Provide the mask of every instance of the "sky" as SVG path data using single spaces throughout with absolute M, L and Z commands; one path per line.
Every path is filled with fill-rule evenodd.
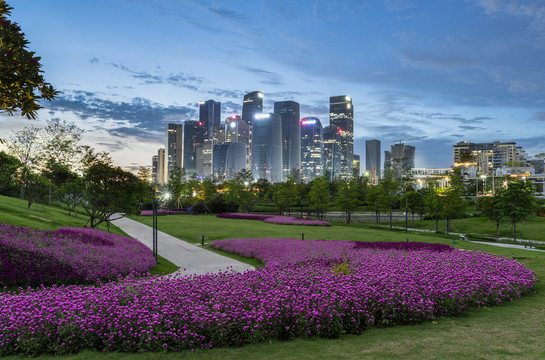
M 19 24 L 30 43 L 29 48 L 41 56 L 45 79 L 61 92 L 55 101 L 43 103 L 36 122 L 17 116 L 0 115 L 0 138 L 9 138 L 13 131 L 54 120 L 73 122 L 85 131 L 84 143 L 109 152 L 117 165 L 132 170 L 151 165 L 151 159 L 163 145 L 166 124 L 198 118 L 198 102 L 211 99 L 222 103 L 222 119 L 241 113 L 243 94 L 258 90 L 264 92 L 264 112 L 272 112 L 274 101 L 292 100 L 301 103 L 301 117 L 317 116 L 325 127 L 329 124 L 329 97 L 339 95 L 352 96 L 354 111 L 354 152 L 365 159 L 365 139 L 381 140 L 383 152 L 399 141 L 416 147 L 416 167 L 447 168 L 452 165 L 452 145 L 463 140 L 474 142 L 515 141 L 531 156 L 545 151 L 545 0 L 527 1 L 503 0 L 429 0 L 324 1 L 290 0 L 102 0 L 84 1 L 62 0 L 7 0 L 14 9 L 10 18 Z

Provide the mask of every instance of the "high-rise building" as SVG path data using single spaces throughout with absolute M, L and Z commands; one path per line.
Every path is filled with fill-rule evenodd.
M 213 100 L 209 100 L 207 101 L 199 103 L 199 121 L 202 125 L 204 129 L 204 139 L 217 139 L 219 130 L 221 125 L 221 103 Z
M 230 143 L 239 142 L 243 143 L 247 146 L 251 145 L 250 144 L 250 134 L 248 125 L 242 121 L 241 117 L 237 115 L 233 115 L 225 119 L 226 138 L 225 142 Z
M 401 142 L 397 144 L 391 145 L 391 150 L 385 152 L 385 158 L 384 169 L 394 171 L 395 175 L 398 177 L 409 172 L 415 165 L 414 158 L 415 160 L 415 147 L 410 145 L 406 145 Z
M 339 175 L 342 177 L 351 177 L 353 172 L 352 170 L 353 166 L 353 124 L 354 120 L 353 115 L 353 111 L 352 99 L 346 95 L 330 97 L 330 126 L 334 126 L 340 135 L 340 171 Z
M 332 180 L 337 177 L 341 176 L 341 134 L 342 130 L 337 128 L 336 126 L 331 125 L 323 128 L 323 167 L 324 175 L 329 174 L 329 180 Z
M 454 166 L 476 166 L 477 170 L 477 174 L 486 174 L 491 175 L 494 170 L 501 169 L 507 163 L 526 163 L 527 155 L 523 149 L 514 142 L 505 142 L 477 143 L 472 143 L 465 141 L 461 141 L 453 145 L 454 161 Z
M 300 117 L 300 107 L 299 103 L 292 101 L 274 102 L 274 113 L 280 116 L 282 125 L 282 181 L 285 181 L 294 169 L 300 169 L 301 165 L 301 150 Z
M 252 128 L 252 122 L 254 118 L 254 115 L 263 113 L 263 99 L 264 97 L 262 92 L 258 91 L 254 91 L 244 95 L 242 111 L 242 119 L 248 126 L 251 132 Z
M 188 120 L 184 122 L 184 140 L 183 163 L 186 174 L 191 175 L 197 174 L 197 168 L 196 164 L 197 154 L 197 147 L 203 144 L 204 140 L 204 128 L 201 122 L 193 120 Z
M 158 172 L 159 160 L 158 155 L 154 155 L 152 158 L 152 183 L 156 184 L 157 182 L 158 184 Z
M 252 174 L 255 180 L 263 178 L 273 183 L 282 182 L 282 128 L 280 116 L 276 114 L 256 114 L 253 121 L 251 151 L 252 156 L 251 163 L 251 168 Z
M 215 145 L 214 149 L 213 168 L 213 173 L 214 177 L 224 180 L 231 180 L 235 178 L 236 174 L 246 168 L 246 145 L 238 142 L 230 142 L 232 143 L 227 143 Z
M 315 117 L 307 117 L 302 119 L 300 123 L 301 143 L 301 171 L 304 181 L 307 182 L 323 175 L 323 142 L 322 125 L 319 119 Z
M 160 148 L 159 150 L 158 148 L 158 153 L 157 158 L 158 156 L 157 177 L 157 182 L 162 185 L 166 183 L 168 178 L 167 175 L 167 168 L 165 162 L 165 150 L 164 148 Z
M 254 117 L 258 114 L 262 114 L 263 110 L 263 93 L 259 91 L 254 91 L 244 95 L 242 110 L 242 121 L 245 122 L 249 130 L 249 144 L 247 148 L 247 169 L 250 170 L 252 162 L 251 163 L 252 139 L 252 124 Z
M 381 175 L 381 142 L 378 140 L 366 140 L 366 171 L 369 175 L 369 181 L 371 185 L 377 185 Z
M 165 134 L 165 151 L 166 173 L 166 182 L 167 182 L 173 169 L 177 168 L 182 169 L 183 165 L 183 124 L 168 123 Z
M 216 139 L 205 139 L 203 143 L 198 145 L 196 151 L 196 171 L 198 176 L 206 176 L 208 177 L 212 176 L 213 172 L 214 150 L 214 146 L 216 145 Z

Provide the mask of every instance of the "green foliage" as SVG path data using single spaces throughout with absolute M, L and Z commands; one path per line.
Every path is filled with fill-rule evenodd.
M 347 181 L 340 181 L 337 188 L 337 192 L 335 200 L 335 204 L 337 208 L 345 213 L 346 224 L 349 224 L 351 220 L 351 213 L 355 211 L 358 207 L 360 197 L 361 189 L 361 185 L 354 179 Z
M 322 220 L 325 212 L 328 208 L 330 195 L 329 194 L 329 182 L 326 177 L 318 177 L 312 181 L 309 193 L 309 205 L 316 213 L 318 217 Z
M 0 150 L 0 191 L 5 188 L 12 186 L 14 186 L 16 181 L 18 172 L 21 168 L 22 164 L 17 158 L 6 153 Z
M 58 93 L 50 84 L 45 81 L 41 68 L 40 59 L 35 53 L 27 49 L 28 42 L 17 23 L 8 20 L 12 9 L 4 0 L 0 0 L 0 109 L 11 115 L 20 110 L 22 116 L 34 119 L 37 115 L 37 110 L 41 108 L 39 101 L 43 99 L 51 101 Z
M 412 215 L 413 224 L 414 222 L 414 216 L 416 212 L 421 215 L 425 213 L 425 200 L 424 195 L 420 192 L 414 191 L 410 191 L 405 193 L 402 197 L 401 202 L 402 208 L 406 203 L 407 209 Z
M 533 195 L 533 186 L 530 182 L 522 181 L 512 181 L 508 183 L 508 187 L 501 193 L 501 197 L 503 206 L 503 210 L 507 218 L 510 219 L 513 226 L 514 238 L 516 242 L 516 224 L 532 212 L 535 204 L 535 199 Z
M 505 218 L 505 213 L 503 207 L 503 203 L 501 194 L 497 194 L 496 196 L 490 197 L 479 197 L 477 204 L 477 208 L 481 213 L 489 219 L 494 221 L 496 225 L 496 230 L 497 236 L 500 236 L 500 225 L 501 221 Z

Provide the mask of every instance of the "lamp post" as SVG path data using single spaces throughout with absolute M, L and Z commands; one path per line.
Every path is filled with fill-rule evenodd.
M 157 262 L 158 256 L 158 210 L 160 198 L 160 193 L 154 190 L 153 203 L 152 201 L 153 207 L 153 211 L 152 215 L 153 219 L 152 230 L 152 251 L 154 256 Z M 163 195 L 163 198 L 166 200 L 170 199 L 170 193 L 168 192 Z

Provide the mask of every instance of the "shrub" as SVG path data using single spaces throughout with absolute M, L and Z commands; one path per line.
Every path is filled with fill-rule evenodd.
M 61 228 L 56 231 L 47 231 L 13 226 L 6 224 L 0 224 L 0 285 L 30 285 L 85 282 L 109 279 L 122 275 L 127 275 L 132 272 L 145 273 L 156 263 L 151 250 L 141 243 L 134 239 L 93 229 L 83 228 Z
M 317 226 L 331 226 L 330 222 L 324 221 L 307 219 L 303 218 L 298 218 L 286 216 L 274 216 L 265 219 L 262 221 L 269 223 L 275 224 L 294 225 Z

